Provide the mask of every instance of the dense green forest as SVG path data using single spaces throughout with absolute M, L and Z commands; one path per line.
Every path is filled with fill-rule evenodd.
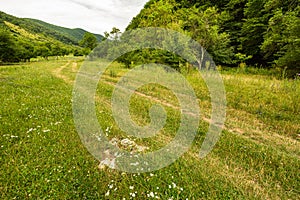
M 79 55 L 87 54 L 95 47 L 98 42 L 102 41 L 103 36 L 95 34 L 93 34 L 81 29 L 70 29 L 53 25 L 39 20 L 31 19 L 24 19 L 15 17 L 2 12 L 0 12 L 0 62 L 13 62 L 28 61 L 32 58 L 40 56 L 46 59 L 50 56 L 62 56 L 70 54 Z
M 300 3 L 296 0 L 196 0 L 150 0 L 136 17 L 131 22 L 127 30 L 146 27 L 161 27 L 171 29 L 188 35 L 200 43 L 210 54 L 217 64 L 236 67 L 242 64 L 266 68 L 275 67 L 286 68 L 295 71 L 300 69 L 300 20 L 299 16 L 300 10 Z M 132 61 L 138 61 L 141 55 L 155 55 L 160 59 L 164 57 L 168 57 L 165 53 L 157 54 L 157 51 L 147 52 L 140 53 L 139 56 L 132 54 L 129 55 Z M 144 60 L 148 60 L 145 56 Z M 165 58 L 164 61 L 169 60 Z

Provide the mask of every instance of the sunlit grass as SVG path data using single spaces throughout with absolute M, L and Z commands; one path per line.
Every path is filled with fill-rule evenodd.
M 299 109 L 300 85 L 299 80 L 278 80 L 268 76 L 255 76 L 247 74 L 223 73 L 223 77 L 226 89 L 228 102 L 226 126 L 221 138 L 212 152 L 205 159 L 199 159 L 198 154 L 203 140 L 208 129 L 208 121 L 201 120 L 196 138 L 189 152 L 171 165 L 156 172 L 141 174 L 129 174 L 110 169 L 98 169 L 99 162 L 92 157 L 82 144 L 74 126 L 72 111 L 72 85 L 82 61 L 81 59 L 63 59 L 0 67 L 0 98 L 1 102 L 0 119 L 0 199 L 38 199 L 156 199 L 297 199 L 300 193 L 299 189 L 300 181 L 299 173 L 300 163 L 299 158 L 300 154 L 299 141 L 300 128 Z M 168 115 L 167 122 L 163 130 L 153 138 L 141 139 L 130 137 L 119 129 L 113 118 L 111 108 L 111 97 L 115 84 L 128 71 L 115 62 L 105 73 L 98 85 L 96 106 L 99 123 L 110 139 L 115 138 L 129 138 L 138 144 L 149 147 L 148 151 L 160 148 L 168 143 L 173 137 L 179 124 L 180 113 L 177 109 L 178 103 L 174 95 L 166 88 L 149 84 L 139 89 L 130 99 L 130 113 L 136 124 L 145 125 L 151 121 L 148 114 L 150 106 L 161 102 Z M 197 72 L 192 70 L 186 77 L 195 90 L 201 110 L 201 117 L 210 118 L 210 98 L 205 84 Z

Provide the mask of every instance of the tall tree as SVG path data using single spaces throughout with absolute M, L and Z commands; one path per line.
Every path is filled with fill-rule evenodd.
M 113 27 L 111 32 L 110 33 L 109 37 L 110 35 L 110 39 L 114 40 L 118 40 L 121 34 L 121 33 L 120 29 L 119 29 L 115 27 Z
M 80 42 L 79 44 L 81 44 L 79 45 L 85 48 L 89 48 L 87 49 L 93 50 L 97 45 L 97 38 L 95 37 L 96 36 L 88 32 L 86 32 L 83 37 L 83 38 Z
M 297 10 L 284 12 L 281 8 L 277 9 L 274 16 L 269 20 L 268 30 L 265 35 L 265 39 L 261 48 L 267 57 L 273 56 L 275 60 L 275 64 L 282 67 L 289 66 L 292 68 L 300 69 L 300 35 L 299 37 L 300 29 L 300 17 L 299 19 L 300 5 Z
M 249 64 L 253 65 L 257 63 L 260 63 L 265 66 L 268 64 L 264 61 L 263 53 L 261 51 L 260 46 L 263 42 L 264 38 L 263 37 L 264 34 L 267 29 L 267 23 L 268 21 L 267 14 L 264 9 L 264 5 L 266 0 L 248 0 L 248 1 L 244 10 L 245 17 L 241 32 L 241 38 L 240 36 L 241 45 L 240 49 L 244 54 L 248 55 L 252 55 L 252 59 L 250 61 L 249 59 Z
M 192 7 L 184 11 L 186 17 L 184 20 L 183 26 L 185 30 L 188 30 L 188 34 L 194 39 L 200 43 L 202 47 L 206 49 L 212 56 L 217 63 L 221 64 L 230 64 L 231 62 L 232 50 L 229 46 L 229 42 L 230 42 L 228 34 L 224 32 L 222 33 L 220 28 L 223 22 L 228 16 L 226 12 L 221 13 L 214 7 L 210 7 L 203 11 L 199 8 Z M 201 51 L 204 53 L 204 50 Z

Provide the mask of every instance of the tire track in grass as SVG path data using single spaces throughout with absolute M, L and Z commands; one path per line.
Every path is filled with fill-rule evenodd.
M 66 80 L 68 80 L 68 77 L 62 74 L 62 70 L 68 66 L 71 62 L 72 61 L 68 61 L 65 65 L 61 66 L 58 68 L 52 71 L 53 75 L 54 75 L 59 78 L 64 80 L 66 82 L 67 82 Z
M 274 146 L 273 144 L 282 146 L 288 150 L 291 150 L 293 155 L 299 158 L 299 154 L 295 154 L 299 148 L 299 141 L 274 133 L 265 132 L 260 128 L 257 130 L 250 129 L 252 128 L 244 125 L 248 123 L 243 122 L 243 125 L 238 124 L 236 119 L 231 117 L 227 117 L 226 125 L 223 129 L 240 136 L 244 138 L 250 139 L 256 143 L 261 144 L 265 144 Z M 154 97 L 138 91 L 132 91 L 137 95 L 144 98 L 148 99 L 154 102 L 173 109 L 180 111 L 181 108 L 168 102 L 162 100 L 156 97 Z M 62 66 L 55 71 L 56 76 L 62 79 L 67 83 L 72 84 L 75 82 L 63 74 L 62 75 L 62 70 L 70 65 L 72 61 L 70 61 L 63 66 Z M 117 85 L 112 81 L 115 79 L 110 79 L 107 75 L 103 75 L 104 79 L 99 79 L 103 83 L 114 87 Z M 72 72 L 74 73 L 79 72 L 77 68 L 78 64 L 74 61 L 72 64 Z M 108 105 L 111 105 L 109 100 L 100 99 L 96 94 L 96 101 L 101 101 Z M 210 119 L 202 115 L 202 120 L 207 123 L 212 123 L 211 119 Z M 234 109 L 230 109 L 230 114 L 234 110 L 234 113 L 239 114 L 241 113 Z M 91 79 L 94 78 L 86 74 L 81 74 L 86 76 Z M 189 115 L 194 116 L 194 113 L 188 112 Z M 265 138 L 265 142 L 261 139 L 254 139 L 257 138 Z M 241 119 L 241 116 L 238 117 Z
M 77 73 L 78 72 L 78 68 L 76 67 L 78 67 L 78 63 L 77 62 L 73 62 L 72 64 L 72 68 L 71 69 L 72 73 Z
M 248 113 L 244 111 L 233 109 L 228 109 L 227 112 L 228 116 L 226 124 L 226 130 L 243 138 L 249 139 L 254 142 L 258 144 L 264 144 L 269 146 L 273 146 L 282 151 L 289 154 L 294 156 L 300 159 L 300 154 L 299 150 L 300 142 L 295 139 L 282 135 L 272 131 L 268 131 L 266 125 L 252 114 Z
M 69 84 L 73 84 L 74 82 L 75 81 L 71 79 L 67 76 L 62 73 L 63 70 L 68 67 L 72 64 L 71 69 L 72 72 L 75 73 L 78 71 L 77 68 L 78 65 L 77 62 L 75 62 L 67 61 L 69 62 L 64 65 L 54 70 L 53 71 L 53 75 L 63 80 L 67 83 Z
M 209 166 L 208 168 L 204 167 L 203 169 L 206 174 L 216 174 L 215 178 L 218 179 L 218 176 L 222 177 L 226 177 L 226 180 L 236 187 L 240 189 L 245 192 L 246 196 L 251 197 L 257 199 L 275 200 L 279 200 L 282 198 L 277 194 L 281 192 L 283 193 L 285 192 L 282 188 L 278 188 L 279 192 L 275 194 L 269 191 L 273 188 L 267 182 L 261 183 L 259 180 L 259 175 L 254 171 L 245 169 L 241 166 L 236 163 L 229 165 L 220 160 L 221 158 L 213 154 L 207 159 L 206 157 L 204 161 L 205 165 L 203 166 Z M 198 159 L 199 154 L 195 153 L 190 154 L 194 159 Z
M 230 182 L 238 188 L 240 188 L 244 191 L 246 191 L 246 195 L 255 196 L 255 198 L 274 199 L 280 199 L 279 193 L 275 193 L 269 192 L 273 189 L 267 182 L 263 182 L 259 181 L 257 176 L 256 171 L 249 170 L 245 169 L 237 163 L 233 164 L 233 166 L 229 166 L 221 160 L 221 158 L 212 154 L 213 155 L 206 159 L 207 164 L 213 168 L 209 170 L 208 169 L 208 173 L 213 172 L 217 173 L 222 177 Z M 274 146 L 270 143 L 274 142 L 275 146 L 280 141 L 283 145 L 292 145 L 290 144 L 283 144 L 284 142 L 292 143 L 293 147 L 298 144 L 298 142 L 284 137 L 277 134 L 265 133 L 262 129 L 254 130 L 249 126 L 243 127 L 240 123 L 245 123 L 244 121 L 240 122 L 234 118 L 232 119 L 229 118 L 224 129 L 240 137 L 249 139 L 255 143 L 262 144 L 266 143 L 263 141 L 253 139 L 254 136 L 264 137 L 268 140 L 267 145 Z M 153 102 L 159 103 L 165 106 L 175 110 L 180 110 L 180 107 L 176 106 L 171 103 L 163 101 L 156 97 L 154 97 L 138 91 L 134 91 L 135 94 L 143 98 L 145 98 Z M 62 79 L 66 82 L 70 84 L 74 82 L 67 76 L 62 74 L 62 70 L 69 66 L 71 64 L 70 60 L 67 64 L 61 67 L 54 71 L 56 76 Z M 95 101 L 104 103 L 108 106 L 111 106 L 110 100 L 97 95 L 96 95 L 95 97 Z M 101 79 L 101 83 L 114 87 L 116 86 L 112 79 L 109 79 L 104 76 L 105 80 Z M 77 63 L 72 63 L 71 71 L 75 73 L 78 71 L 77 67 Z M 202 116 L 202 120 L 208 123 L 212 123 L 210 119 L 203 117 Z M 194 159 L 198 159 L 198 154 L 190 153 Z M 286 191 L 279 187 L 278 189 L 281 193 L 285 193 Z M 88 78 L 93 79 L 93 77 L 85 74 Z M 253 132 L 257 132 L 255 133 L 259 135 L 254 135 Z M 231 109 L 230 112 L 236 112 Z
M 244 138 L 250 139 L 252 141 L 258 144 L 265 144 L 273 146 L 278 145 L 282 146 L 285 148 L 295 156 L 299 158 L 299 154 L 295 153 L 299 150 L 300 143 L 296 140 L 292 139 L 293 138 L 283 136 L 273 132 L 271 133 L 262 131 L 264 130 L 259 128 L 256 130 L 248 126 L 244 127 L 248 123 L 244 123 L 243 127 L 237 124 L 235 118 L 227 117 L 226 124 L 223 129 L 234 134 L 236 134 Z M 148 95 L 138 91 L 133 91 L 137 95 L 146 98 L 157 103 L 159 103 L 167 107 L 180 111 L 181 108 L 170 103 L 163 101 L 158 98 Z M 209 124 L 214 122 L 212 120 L 202 115 L 202 120 Z M 111 86 L 115 87 L 116 84 L 112 82 L 106 80 L 102 80 L 102 82 Z M 240 111 L 233 109 L 229 109 L 230 113 L 240 114 Z M 256 139 L 254 138 L 264 138 L 266 141 Z M 189 115 L 194 116 L 194 113 L 188 112 Z M 239 116 L 239 119 L 242 119 L 242 116 Z M 264 122 L 259 122 L 262 123 Z

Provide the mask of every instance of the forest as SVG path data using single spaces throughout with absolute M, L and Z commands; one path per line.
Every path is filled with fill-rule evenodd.
M 300 2 L 296 0 L 196 0 L 150 0 L 144 7 L 144 8 L 131 22 L 127 28 L 129 30 L 146 27 L 160 27 L 174 30 L 188 35 L 201 44 L 210 54 L 218 65 L 236 67 L 240 65 L 248 65 L 261 68 L 268 68 L 277 67 L 283 69 L 287 69 L 295 72 L 300 70 L 300 20 L 299 16 L 300 8 Z M 156 55 L 165 62 L 168 61 L 168 56 L 165 52 L 158 55 L 156 51 L 148 52 L 144 52 L 138 55 L 134 54 L 130 54 L 130 60 L 137 60 L 143 54 L 152 57 Z M 181 59 L 178 59 L 177 66 Z

